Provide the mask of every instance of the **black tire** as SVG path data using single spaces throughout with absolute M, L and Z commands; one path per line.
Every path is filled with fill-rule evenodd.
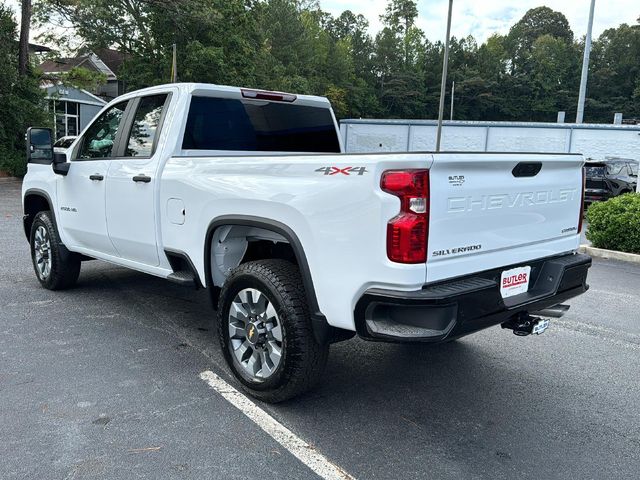
M 69 252 L 60 240 L 59 235 L 51 214 L 49 211 L 43 211 L 36 214 L 31 228 L 30 237 L 30 247 L 32 260 L 36 276 L 43 287 L 50 290 L 59 290 L 68 288 L 72 286 L 76 283 L 79 276 L 81 265 L 81 256 L 75 253 Z M 50 245 L 46 257 L 50 259 L 50 266 L 48 274 L 44 274 L 38 267 L 37 254 L 37 240 L 38 232 L 42 233 L 42 227 L 45 231 Z
M 287 261 L 274 259 L 249 262 L 242 264 L 233 270 L 227 279 L 221 291 L 217 312 L 219 339 L 227 363 L 245 391 L 259 400 L 271 403 L 281 402 L 301 394 L 314 387 L 322 376 L 328 359 L 329 344 L 319 344 L 314 336 L 307 302 L 302 280 L 297 266 Z M 274 306 L 282 332 L 282 353 L 280 362 L 273 373 L 266 379 L 251 378 L 242 367 L 232 351 L 232 344 L 229 334 L 229 317 L 232 302 L 238 293 L 247 288 L 259 290 Z

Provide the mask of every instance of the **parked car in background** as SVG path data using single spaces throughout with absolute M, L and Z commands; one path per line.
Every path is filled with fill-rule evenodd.
M 608 158 L 603 161 L 592 161 L 588 160 L 585 165 L 585 206 L 597 201 L 603 201 L 622 194 L 636 191 L 638 172 L 638 161 L 629 159 L 613 158 Z
M 606 165 L 606 169 L 605 173 L 608 184 L 613 196 L 615 196 L 636 191 L 638 179 L 638 168 L 639 164 L 638 160 L 618 158 L 607 158 Z
M 604 162 L 600 161 L 591 161 L 587 160 L 584 167 L 585 173 L 585 192 L 584 199 L 585 207 L 596 201 L 604 201 L 610 198 L 610 192 L 605 180 L 606 166 Z
M 63 136 L 55 142 L 53 146 L 55 153 L 66 153 L 67 149 L 71 146 L 77 137 L 75 136 Z

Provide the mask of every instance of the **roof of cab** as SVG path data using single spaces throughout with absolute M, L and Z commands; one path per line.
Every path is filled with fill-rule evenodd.
M 229 93 L 242 95 L 242 90 L 249 90 L 273 93 L 288 93 L 286 92 L 273 92 L 261 89 L 257 89 L 246 87 L 240 87 L 202 83 L 170 83 L 144 88 L 139 90 L 133 91 L 116 98 L 116 100 L 124 100 L 146 94 L 152 94 L 158 92 L 167 91 L 167 89 L 176 89 L 186 94 L 191 94 L 194 92 Z M 317 103 L 327 107 L 330 103 L 326 97 L 307 95 L 292 94 L 297 96 L 296 101 L 301 100 L 306 104 Z

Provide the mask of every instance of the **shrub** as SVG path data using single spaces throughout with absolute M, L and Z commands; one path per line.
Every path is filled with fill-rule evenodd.
M 631 253 L 640 254 L 640 193 L 629 193 L 611 199 L 605 202 L 592 204 L 587 213 L 587 219 L 589 224 L 586 234 L 587 239 L 591 241 L 594 247 Z
M 6 150 L 0 143 L 0 171 L 4 172 L 15 177 L 21 177 L 25 175 L 26 171 L 26 152 L 21 155 L 16 150 Z

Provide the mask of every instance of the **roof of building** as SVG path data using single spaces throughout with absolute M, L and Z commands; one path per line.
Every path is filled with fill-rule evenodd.
M 102 61 L 109 69 L 117 75 L 119 72 L 126 58 L 126 54 L 116 50 L 105 48 L 93 50 L 94 52 Z
M 29 51 L 35 53 L 49 52 L 52 50 L 48 47 L 31 43 L 29 43 L 28 46 Z
M 109 80 L 115 80 L 125 59 L 125 54 L 115 50 L 105 48 L 91 51 L 75 57 L 58 58 L 58 59 L 44 61 L 40 66 L 45 74 L 65 73 L 76 67 L 81 67 L 96 71 L 105 74 Z

